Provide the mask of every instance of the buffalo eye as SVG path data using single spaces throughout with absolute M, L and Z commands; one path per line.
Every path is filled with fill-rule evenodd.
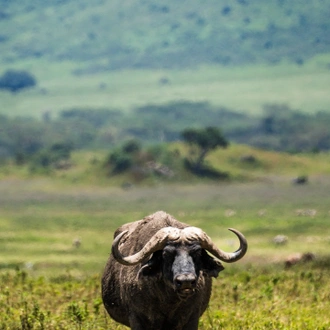
M 202 253 L 202 248 L 198 245 L 194 245 L 189 248 L 189 254 L 194 258 L 196 258 L 201 257 Z
M 171 258 L 175 258 L 174 257 L 176 253 L 176 251 L 175 247 L 171 246 L 166 246 L 163 250 L 163 254 L 162 252 L 163 257 Z

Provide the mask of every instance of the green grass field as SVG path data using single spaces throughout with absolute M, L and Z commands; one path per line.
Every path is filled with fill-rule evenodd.
M 284 63 L 271 66 L 264 66 L 260 65 L 239 67 L 202 66 L 196 69 L 168 70 L 128 70 L 103 72 L 98 74 L 79 76 L 72 75 L 72 71 L 79 68 L 79 64 L 66 62 L 56 63 L 50 63 L 41 61 L 22 62 L 21 68 L 34 73 L 38 82 L 38 87 L 34 89 L 23 91 L 15 95 L 0 90 L 0 97 L 2 102 L 1 113 L 13 116 L 35 116 L 40 118 L 44 112 L 49 112 L 53 115 L 64 109 L 77 108 L 117 108 L 126 112 L 135 107 L 153 103 L 160 104 L 178 100 L 201 101 L 207 101 L 216 106 L 224 106 L 235 111 L 256 114 L 260 113 L 264 104 L 287 104 L 292 108 L 311 113 L 321 110 L 329 111 L 330 97 L 328 90 L 330 80 L 326 64 L 328 60 L 327 56 L 319 56 L 302 66 Z M 161 86 L 159 80 L 166 77 L 170 83 Z
M 77 185 L 65 183 L 49 178 L 3 178 L 0 183 L 0 329 L 123 329 L 108 318 L 103 309 L 100 298 L 100 277 L 111 247 L 113 231 L 123 223 L 139 219 L 155 211 L 162 209 L 173 215 L 179 220 L 203 228 L 221 248 L 232 252 L 236 247 L 235 237 L 226 229 L 233 226 L 245 234 L 249 243 L 249 251 L 242 261 L 232 265 L 225 265 L 226 269 L 214 283 L 213 295 L 209 308 L 200 321 L 200 329 L 328 329 L 330 325 L 328 316 L 329 306 L 329 251 L 330 238 L 329 227 L 330 217 L 328 199 L 330 191 L 330 182 L 328 176 L 322 176 L 303 186 L 294 186 L 289 181 L 276 179 L 262 182 L 156 186 L 152 187 L 134 187 L 130 190 L 96 185 Z M 288 270 L 284 270 L 284 261 L 291 253 L 313 252 L 318 257 L 314 262 L 295 266 Z M 272 242 L 275 235 L 288 236 L 288 244 L 277 246 Z M 76 237 L 82 241 L 78 249 L 71 244 Z M 315 210 L 312 216 L 297 210 Z

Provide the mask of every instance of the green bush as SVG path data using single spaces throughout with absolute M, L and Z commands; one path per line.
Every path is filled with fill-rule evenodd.
M 123 152 L 130 154 L 138 152 L 141 150 L 141 146 L 140 142 L 134 139 L 127 141 L 123 146 L 122 148 Z
M 0 78 L 0 89 L 5 89 L 10 91 L 13 93 L 18 92 L 19 90 L 35 86 L 37 82 L 36 81 L 35 77 L 30 73 L 24 70 L 7 70 Z
M 52 168 L 58 168 L 56 169 L 66 168 L 70 165 L 68 162 L 71 156 L 72 147 L 70 144 L 62 143 L 56 143 L 48 148 L 43 149 L 38 152 L 32 157 L 30 169 L 33 173 L 39 169 L 48 170 Z
M 132 166 L 133 162 L 131 156 L 123 151 L 124 150 L 115 150 L 115 151 L 111 153 L 106 161 L 106 166 L 110 166 L 111 168 L 111 173 L 114 174 L 118 174 L 127 171 Z

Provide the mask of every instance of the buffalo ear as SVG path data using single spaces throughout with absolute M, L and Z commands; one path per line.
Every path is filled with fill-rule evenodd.
M 161 269 L 161 262 L 162 258 L 161 255 L 162 255 L 161 251 L 156 251 L 152 256 L 140 269 L 138 273 L 138 277 L 139 279 L 143 276 L 155 276 L 160 273 Z
M 220 261 L 217 260 L 212 257 L 204 250 L 203 249 L 202 256 L 202 262 L 203 264 L 202 269 L 203 273 L 215 278 L 218 277 L 219 272 L 223 270 L 224 270 L 224 268 Z

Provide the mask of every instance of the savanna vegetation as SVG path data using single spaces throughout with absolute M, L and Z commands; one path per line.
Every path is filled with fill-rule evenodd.
M 326 278 L 330 275 L 327 267 L 314 265 L 307 268 L 299 266 L 293 271 L 280 271 L 263 266 L 231 270 L 216 280 L 213 289 L 212 302 L 200 321 L 199 329 L 206 330 L 243 328 L 248 329 L 321 329 L 328 329 L 329 323 L 327 315 L 329 307 L 329 282 Z M 76 278 L 68 274 L 50 280 L 43 277 L 31 277 L 26 271 L 18 270 L 0 274 L 1 282 L 7 285 L 1 285 L 1 312 L 0 329 L 128 329 L 117 324 L 106 315 L 100 297 L 100 280 L 98 275 Z
M 202 228 L 211 235 L 213 240 L 225 250 L 235 250 L 235 241 L 226 228 L 235 227 L 246 235 L 250 246 L 248 254 L 239 264 L 227 266 L 215 283 L 210 307 L 200 321 L 200 329 L 327 329 L 329 325 L 329 232 L 330 210 L 328 206 L 329 186 L 329 154 L 325 152 L 302 154 L 277 153 L 235 144 L 229 144 L 218 129 L 195 129 L 183 131 L 183 141 L 158 144 L 141 144 L 136 138 L 115 146 L 110 150 L 93 151 L 62 142 L 40 145 L 34 144 L 22 154 L 17 153 L 13 159 L 4 156 L 0 169 L 0 298 L 0 329 L 124 329 L 109 318 L 104 311 L 100 297 L 100 276 L 110 250 L 113 232 L 121 224 L 138 219 L 157 210 L 163 209 L 183 221 Z M 195 165 L 201 158 L 200 169 L 211 168 L 217 173 L 228 173 L 233 182 L 201 179 L 195 176 L 196 172 L 186 171 L 185 158 Z M 301 262 L 287 269 L 284 265 L 285 259 L 292 254 L 307 252 L 317 257 L 308 263 Z M 32 119 L 21 121 L 22 133 L 27 129 L 52 124 L 46 117 L 42 124 Z M 103 122 L 97 116 L 99 112 L 88 112 L 91 116 L 85 124 Z M 293 184 L 291 179 L 299 175 L 309 179 L 303 184 Z M 286 244 L 275 244 L 274 237 L 284 235 Z M 39 141 L 40 133 L 52 130 L 32 131 L 35 141 Z M 4 117 L 7 123 L 20 122 L 19 118 L 13 119 Z M 275 123 L 269 122 L 267 127 L 278 128 Z M 31 141 L 25 137 L 21 141 Z M 66 114 L 70 117 L 74 111 Z
M 242 261 L 227 267 L 215 281 L 210 306 L 200 321 L 200 330 L 230 329 L 262 329 L 329 330 L 330 290 L 329 182 L 330 114 L 330 45 L 329 0 L 299 1 L 280 0 L 271 2 L 256 0 L 189 2 L 169 0 L 165 4 L 149 0 L 122 1 L 86 0 L 28 1 L 0 1 L 0 330 L 125 329 L 109 318 L 103 308 L 100 293 L 100 277 L 109 253 L 114 232 L 121 224 L 139 219 L 158 210 L 165 210 L 179 220 L 204 229 L 221 248 L 230 251 L 236 250 L 236 241 L 227 228 L 236 228 L 246 234 L 250 249 Z M 286 268 L 285 259 L 305 252 L 316 257 Z

